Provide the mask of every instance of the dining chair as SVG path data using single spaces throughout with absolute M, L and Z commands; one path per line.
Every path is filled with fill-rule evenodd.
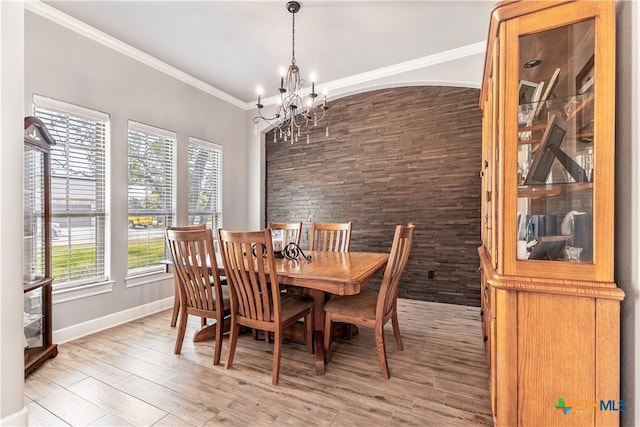
M 175 289 L 174 298 L 174 303 L 172 315 L 170 324 L 171 328 L 176 326 L 180 308 L 180 301 L 178 285 L 178 278 L 174 276 L 174 285 Z M 205 224 L 200 225 L 182 226 L 174 226 L 166 227 L 165 232 L 165 239 L 166 237 L 166 230 L 176 230 L 180 231 L 197 230 L 202 230 L 206 228 Z M 206 323 L 206 318 L 202 318 L 201 323 L 203 327 Z
M 283 230 L 283 247 L 290 243 L 300 244 L 301 235 L 302 227 L 302 222 L 268 222 L 268 228 L 272 230 Z
M 231 292 L 231 322 L 229 348 L 226 364 L 227 369 L 232 366 L 241 325 L 246 327 L 274 333 L 274 347 L 272 377 L 272 384 L 277 385 L 279 377 L 283 331 L 287 327 L 303 317 L 306 325 L 306 343 L 310 353 L 313 352 L 312 340 L 313 328 L 313 300 L 305 295 L 294 295 L 280 292 L 270 230 L 247 232 L 235 232 L 219 229 L 219 242 L 224 264 L 224 269 Z
M 352 226 L 352 222 L 340 223 L 330 223 L 312 222 L 311 226 L 310 241 L 310 251 L 323 251 L 348 252 L 350 244 Z
M 222 286 L 218 271 L 214 247 L 213 234 L 212 229 L 202 229 L 182 230 L 166 229 L 166 237 L 171 253 L 179 290 L 180 306 L 178 331 L 174 353 L 178 355 L 181 351 L 189 315 L 215 319 L 215 336 L 214 365 L 219 364 L 220 360 L 225 321 L 230 317 L 230 300 L 228 286 Z
M 271 231 L 280 229 L 283 230 L 282 243 L 282 251 L 290 243 L 294 243 L 299 247 L 302 233 L 302 222 L 268 222 L 268 227 Z M 304 325 L 296 325 L 286 329 L 288 329 L 288 333 L 285 333 L 285 337 L 290 338 L 297 336 L 297 331 L 304 330 Z M 304 293 L 304 290 L 295 286 L 285 285 L 281 285 L 281 287 L 285 292 L 292 293 Z M 270 338 L 269 334 L 265 333 L 264 339 L 268 342 Z M 257 339 L 258 335 L 256 330 L 254 330 L 254 338 Z
M 398 350 L 403 350 L 397 314 L 397 296 L 400 279 L 406 266 L 410 251 L 413 238 L 414 224 L 410 223 L 406 226 L 398 225 L 396 227 L 390 254 L 383 276 L 379 291 L 372 291 L 364 290 L 358 294 L 345 296 L 333 296 L 325 305 L 324 349 L 326 358 L 329 353 L 331 342 L 331 328 L 332 322 L 344 322 L 374 329 L 377 356 L 382 374 L 385 379 L 390 377 L 386 353 L 384 334 L 384 325 L 390 320 L 392 321 L 393 331 Z

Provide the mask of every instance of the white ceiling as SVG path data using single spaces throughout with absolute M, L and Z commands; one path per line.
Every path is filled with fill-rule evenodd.
M 286 9 L 286 0 L 266 1 L 45 1 L 47 5 L 131 46 L 229 95 L 241 103 L 254 102 L 257 86 L 263 86 L 266 96 L 276 93 L 280 70 L 291 63 L 291 15 Z M 456 1 L 337 1 L 301 0 L 302 7 L 295 17 L 296 61 L 304 78 L 315 72 L 318 92 L 326 85 L 336 87 L 341 81 L 375 71 L 380 75 L 408 61 L 420 62 L 427 58 L 470 46 L 485 43 L 492 1 L 476 0 Z

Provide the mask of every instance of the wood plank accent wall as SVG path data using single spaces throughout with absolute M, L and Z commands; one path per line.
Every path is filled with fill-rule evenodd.
M 311 143 L 307 146 L 305 135 L 295 144 L 280 142 L 274 144 L 272 131 L 266 137 L 266 221 L 300 221 L 304 222 L 301 247 L 307 250 L 309 229 L 311 221 L 334 222 L 353 221 L 351 250 L 389 251 L 395 225 L 414 221 L 417 227 L 409 263 L 402 280 L 399 297 L 476 306 L 480 306 L 478 261 L 476 249 L 480 244 L 480 222 L 481 112 L 477 104 L 479 89 L 428 86 L 385 89 L 350 96 L 333 101 L 327 114 L 330 136 L 326 138 L 324 127 L 315 129 L 310 135 Z M 433 270 L 434 278 L 428 278 L 428 270 Z M 378 287 L 379 278 L 371 284 Z

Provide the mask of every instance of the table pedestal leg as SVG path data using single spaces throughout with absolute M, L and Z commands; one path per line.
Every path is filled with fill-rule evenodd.
M 324 313 L 325 293 L 322 291 L 312 289 L 308 289 L 308 294 L 314 299 L 314 332 L 313 337 L 315 348 L 315 366 L 317 375 L 323 375 L 325 370 L 325 357 L 323 344 L 324 338 Z
M 216 320 L 214 320 L 213 323 L 205 325 L 195 332 L 193 339 L 194 342 L 201 342 L 212 339 L 217 339 L 216 334 Z M 230 326 L 230 317 L 225 317 L 223 327 L 222 329 L 223 333 L 229 332 Z M 215 344 L 218 345 L 218 343 Z

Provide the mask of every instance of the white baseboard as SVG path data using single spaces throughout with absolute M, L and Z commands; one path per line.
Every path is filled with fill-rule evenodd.
M 28 411 L 25 406 L 19 411 L 14 413 L 0 419 L 0 426 L 27 426 L 29 425 L 28 421 L 29 419 L 28 415 Z
M 157 312 L 173 307 L 174 301 L 174 297 L 172 296 L 167 298 L 136 307 L 78 324 L 61 329 L 53 331 L 53 343 L 61 344 L 97 332 L 114 327 Z

